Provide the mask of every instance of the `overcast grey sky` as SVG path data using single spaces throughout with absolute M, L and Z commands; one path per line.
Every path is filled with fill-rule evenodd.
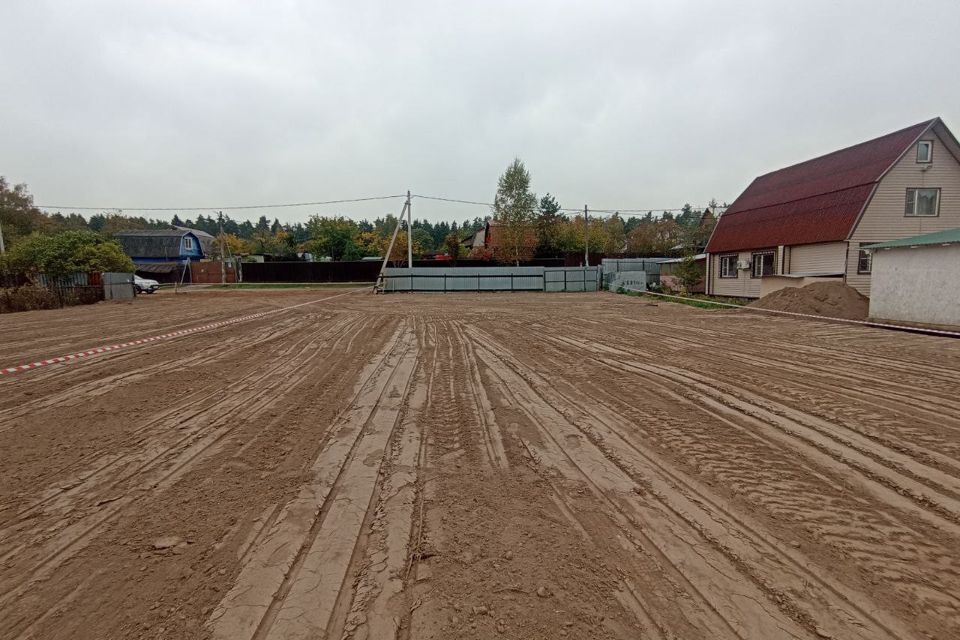
M 105 206 L 207 206 L 309 201 L 413 192 L 490 202 L 499 175 L 515 155 L 527 163 L 536 193 L 553 192 L 565 207 L 660 208 L 734 199 L 755 175 L 940 115 L 953 128 L 960 128 L 960 1 L 946 0 L 563 2 L 435 1 L 365 2 L 182 0 L 147 1 L 3 0 L 0 13 L 0 176 L 28 184 L 38 204 Z M 400 205 L 371 203 L 361 205 L 267 211 L 291 222 L 316 212 L 375 217 Z M 413 215 L 453 221 L 484 214 L 483 208 L 416 201 Z M 257 212 L 229 212 L 236 218 L 260 216 Z

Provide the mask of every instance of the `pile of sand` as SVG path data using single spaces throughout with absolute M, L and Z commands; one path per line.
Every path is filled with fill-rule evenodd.
M 856 320 L 864 320 L 868 317 L 869 299 L 857 291 L 841 282 L 816 282 L 803 287 L 788 287 L 774 292 L 749 304 L 750 307 L 810 314 Z

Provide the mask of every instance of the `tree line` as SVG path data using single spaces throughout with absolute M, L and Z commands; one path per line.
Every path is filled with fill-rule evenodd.
M 538 199 L 531 189 L 530 173 L 520 159 L 515 159 L 499 178 L 492 211 L 497 239 L 493 251 L 495 258 L 501 261 L 518 263 L 533 257 L 551 257 L 573 252 L 581 253 L 586 250 L 607 255 L 659 256 L 689 254 L 703 249 L 716 222 L 713 212 L 718 206 L 714 199 L 704 211 L 699 211 L 687 204 L 676 214 L 666 210 L 656 217 L 652 210 L 641 216 L 623 217 L 618 211 L 604 218 L 580 214 L 568 217 L 558 201 L 549 193 Z
M 679 211 L 623 216 L 618 213 L 601 217 L 591 215 L 587 226 L 582 213 L 568 215 L 550 192 L 540 198 L 530 190 L 530 175 L 523 163 L 517 158 L 499 178 L 491 215 L 453 222 L 413 219 L 412 242 L 416 257 L 439 252 L 455 259 L 465 257 L 515 263 L 535 257 L 560 257 L 568 253 L 582 253 L 588 244 L 590 252 L 621 256 L 681 255 L 703 249 L 715 222 L 711 207 L 703 212 L 686 205 Z M 229 255 L 266 254 L 282 259 L 299 259 L 306 251 L 318 259 L 351 260 L 384 255 L 398 221 L 396 214 L 356 221 L 342 216 L 312 215 L 306 223 L 285 223 L 262 216 L 256 221 L 232 219 L 228 214 L 200 214 L 194 219 L 175 214 L 170 222 L 112 211 L 99 212 L 86 217 L 76 213 L 48 213 L 37 208 L 25 184 L 11 185 L 0 175 L 0 225 L 8 250 L 32 237 L 54 236 L 67 232 L 87 232 L 83 237 L 111 242 L 116 232 L 143 229 L 166 229 L 173 225 L 197 229 L 221 238 Z M 469 241 L 490 219 L 493 223 L 495 240 L 491 246 L 473 248 Z M 392 259 L 399 259 L 406 255 L 406 224 L 399 232 Z

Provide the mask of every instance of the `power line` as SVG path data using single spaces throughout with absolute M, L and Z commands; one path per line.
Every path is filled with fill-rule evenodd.
M 621 213 L 673 212 L 678 211 L 683 211 L 685 207 L 669 208 L 656 207 L 634 208 L 613 208 L 603 209 L 590 207 L 589 211 L 593 213 L 608 213 L 608 214 Z M 429 196 L 415 193 L 413 197 L 431 200 L 480 206 L 493 207 L 493 203 L 475 201 L 436 196 Z M 560 208 L 559 211 L 581 213 L 583 209 L 575 208 Z M 693 209 L 698 209 L 702 210 L 710 207 L 708 206 L 697 206 L 689 205 Z M 716 208 L 722 208 L 719 204 Z
M 86 210 L 109 211 L 131 211 L 142 212 L 165 211 L 211 211 L 286 208 L 350 203 L 405 198 L 405 194 L 394 195 L 309 202 L 270 204 L 204 207 L 118 207 L 114 206 L 106 207 L 72 206 L 34 205 L 37 209 L 52 209 L 74 211 Z
M 407 197 L 406 194 L 306 202 L 227 206 L 177 207 L 128 207 L 106 206 L 94 207 L 88 206 L 34 205 L 37 209 L 50 210 L 83 211 L 153 212 L 173 211 L 178 212 L 201 211 L 229 211 L 288 208 L 342 204 L 399 199 Z M 604 214 L 627 213 L 670 212 L 684 211 L 684 207 L 644 207 L 640 208 L 589 208 L 592 213 Z M 462 199 L 420 194 L 415 194 L 411 197 L 427 200 L 487 207 L 494 207 L 493 203 Z M 580 208 L 560 208 L 559 211 L 574 213 L 582 213 Z M 704 210 L 711 207 L 689 205 L 693 209 Z
M 495 206 L 491 203 L 488 203 L 476 201 L 464 200 L 444 197 L 415 194 L 412 197 L 430 200 L 457 203 L 490 207 Z

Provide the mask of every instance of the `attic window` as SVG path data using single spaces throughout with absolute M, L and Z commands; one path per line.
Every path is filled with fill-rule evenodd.
M 917 163 L 928 163 L 932 162 L 932 149 L 933 141 L 919 141 L 917 147 Z
M 184 238 L 184 246 L 185 250 L 192 250 L 194 249 L 193 238 L 188 236 Z

